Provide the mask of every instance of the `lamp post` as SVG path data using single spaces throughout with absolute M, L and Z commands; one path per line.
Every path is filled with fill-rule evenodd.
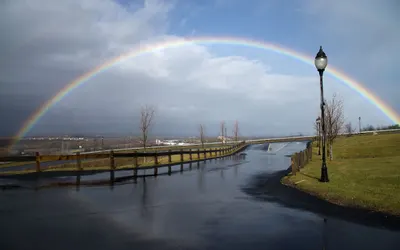
M 325 104 L 323 92 L 323 74 L 326 67 L 328 63 L 328 59 L 325 53 L 322 48 L 322 46 L 320 46 L 320 48 L 315 58 L 315 65 L 319 73 L 320 79 L 321 104 L 321 114 L 322 136 L 322 160 L 321 173 L 321 177 L 320 181 L 323 182 L 329 182 L 328 173 L 326 162 L 326 136 L 325 121 L 325 117 L 324 108 Z
M 316 120 L 317 127 L 317 131 L 318 147 L 318 155 L 321 155 L 321 127 L 320 123 L 321 119 L 319 116 Z

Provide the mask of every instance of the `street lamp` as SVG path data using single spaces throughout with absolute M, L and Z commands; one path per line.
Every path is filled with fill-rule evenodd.
M 320 123 L 321 119 L 319 116 L 316 120 L 317 127 L 317 131 L 318 147 L 318 155 L 321 155 L 321 127 Z
M 322 46 L 320 46 L 320 48 L 315 58 L 315 65 L 319 73 L 320 79 L 321 104 L 321 114 L 322 136 L 322 160 L 321 173 L 321 177 L 320 181 L 323 182 L 329 182 L 328 173 L 326 162 L 326 140 L 325 119 L 324 108 L 325 104 L 323 92 L 323 74 L 326 67 L 328 63 L 328 59 L 325 53 L 322 48 Z

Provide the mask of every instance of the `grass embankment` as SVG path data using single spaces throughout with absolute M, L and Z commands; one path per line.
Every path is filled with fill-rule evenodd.
M 294 186 L 299 189 L 312 194 L 336 204 L 367 209 L 396 215 L 400 215 L 400 134 L 382 134 L 378 135 L 357 135 L 350 137 L 343 137 L 338 139 L 333 148 L 334 156 L 334 161 L 327 160 L 330 183 L 322 183 L 317 180 L 320 178 L 321 158 L 317 154 L 317 148 L 313 148 L 313 160 L 302 169 L 296 176 L 290 175 L 283 178 L 281 182 Z

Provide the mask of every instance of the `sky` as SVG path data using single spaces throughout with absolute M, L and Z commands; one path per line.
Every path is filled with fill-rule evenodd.
M 135 48 L 157 42 L 204 36 L 219 37 L 229 36 L 276 44 L 314 57 L 321 44 L 327 54 L 330 66 L 337 68 L 369 89 L 399 113 L 400 109 L 400 88 L 397 71 L 400 60 L 400 15 L 400 3 L 396 0 L 250 0 L 62 0 L 2 0 L 0 4 L 0 136 L 11 136 L 16 134 L 26 120 L 48 100 L 76 78 L 113 58 Z M 276 52 L 230 44 L 191 43 L 183 45 L 133 57 L 102 72 L 71 92 L 49 110 L 32 128 L 27 135 L 87 134 L 110 135 L 129 135 L 139 133 L 140 106 L 152 105 L 157 109 L 152 133 L 156 135 L 198 135 L 199 124 L 204 124 L 208 136 L 218 135 L 220 121 L 226 121 L 229 135 L 232 131 L 235 120 L 239 121 L 240 134 L 246 136 L 312 134 L 314 121 L 318 117 L 320 98 L 318 73 L 314 66 Z M 327 74 L 324 79 L 325 98 L 330 99 L 335 92 L 343 101 L 346 122 L 357 124 L 360 116 L 364 125 L 392 125 L 390 119 L 379 109 L 342 82 Z

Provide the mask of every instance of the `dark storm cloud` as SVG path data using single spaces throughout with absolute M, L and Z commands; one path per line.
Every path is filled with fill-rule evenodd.
M 92 77 L 52 107 L 34 127 L 31 134 L 54 134 L 77 133 L 100 134 L 106 133 L 121 134 L 138 134 L 139 108 L 145 104 L 155 105 L 157 109 L 154 132 L 158 134 L 196 134 L 200 123 L 205 124 L 209 134 L 217 135 L 220 121 L 225 119 L 231 132 L 234 120 L 240 120 L 242 134 L 292 133 L 294 128 L 300 132 L 313 130 L 311 124 L 318 111 L 318 88 L 310 88 L 310 82 L 315 82 L 315 78 L 273 74 L 266 65 L 261 62 L 237 56 L 218 57 L 210 52 L 206 46 L 190 45 L 147 54 L 114 66 Z M 143 5 L 127 8 L 110 0 L 74 0 L 58 1 L 48 0 L 32 1 L 15 0 L 0 2 L 0 34 L 7 34 L 0 36 L 0 116 L 3 122 L 0 128 L 0 135 L 14 134 L 28 117 L 70 82 L 115 56 L 150 41 L 179 38 L 167 34 L 169 12 L 173 6 L 157 1 L 146 0 Z M 336 84 L 337 88 L 351 101 L 350 107 L 365 103 L 359 97 L 353 98 L 354 94 Z
M 120 53 L 134 44 L 153 35 L 157 32 L 164 30 L 166 23 L 165 18 L 170 6 L 154 3 L 143 6 L 134 13 L 130 13 L 113 2 L 104 0 L 66 1 L 58 2 L 45 0 L 41 1 L 30 1 L 16 0 L 16 1 L 0 1 L 0 68 L 0 88 L 1 100 L 0 115 L 2 122 L 0 129 L 2 135 L 15 133 L 24 120 L 47 100 L 56 93 L 69 82 L 104 60 Z M 55 127 L 51 126 L 44 130 L 50 130 Z

